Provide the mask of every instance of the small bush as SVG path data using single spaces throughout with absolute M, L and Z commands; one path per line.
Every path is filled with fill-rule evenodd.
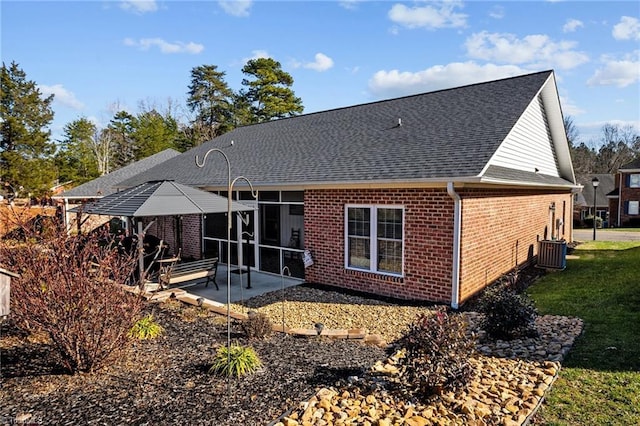
M 157 338 L 162 334 L 164 330 L 155 320 L 152 314 L 150 314 L 136 321 L 136 322 L 129 332 L 129 337 L 135 338 L 140 340 L 153 339 Z
M 400 372 L 396 391 L 426 402 L 432 397 L 446 391 L 455 390 L 465 385 L 473 375 L 473 369 L 469 361 L 475 350 L 475 339 L 467 333 L 467 321 L 459 314 L 449 314 L 445 308 L 440 308 L 431 314 L 421 314 L 414 323 L 410 325 L 409 330 L 398 342 L 399 346 L 405 350 L 404 356 L 399 358 L 398 367 Z
M 251 373 L 260 368 L 262 364 L 257 354 L 253 348 L 236 345 L 231 345 L 230 348 L 223 346 L 218 349 L 212 365 L 208 372 L 229 376 L 240 377 Z
M 269 318 L 266 314 L 260 312 L 250 311 L 247 319 L 243 321 L 241 327 L 248 338 L 262 339 L 271 335 L 273 328 L 272 324 Z
M 537 316 L 537 311 L 532 301 L 524 294 L 518 294 L 508 281 L 502 281 L 489 288 L 486 289 L 480 298 L 478 303 L 479 311 L 483 313 L 485 317 L 481 326 L 486 331 L 488 336 L 496 339 L 511 340 L 517 337 L 532 336 L 536 334 L 535 329 L 535 320 Z
M 586 228 L 593 228 L 593 216 L 589 216 L 585 218 L 583 222 Z M 596 220 L 596 228 L 601 229 L 599 228 L 603 228 L 603 219 L 597 215 Z
M 211 314 L 207 308 L 200 306 L 189 306 L 184 308 L 180 311 L 179 315 L 182 320 L 186 322 L 195 322 L 199 318 L 206 318 Z

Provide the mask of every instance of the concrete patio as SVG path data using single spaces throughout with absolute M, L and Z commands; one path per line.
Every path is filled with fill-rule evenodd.
M 230 299 L 231 303 L 238 303 L 244 300 L 269 292 L 281 290 L 285 288 L 302 284 L 305 280 L 301 279 L 254 271 L 250 271 L 251 288 L 248 288 L 248 275 L 246 271 L 242 274 L 237 273 L 237 267 L 232 266 L 230 277 L 231 282 L 230 289 Z M 183 285 L 171 286 L 171 289 L 182 289 L 193 295 L 217 302 L 223 304 L 227 304 L 227 269 L 226 265 L 219 265 L 216 276 L 216 280 L 220 290 L 216 290 L 215 284 L 211 283 L 205 288 L 206 279 L 202 279 L 188 282 Z

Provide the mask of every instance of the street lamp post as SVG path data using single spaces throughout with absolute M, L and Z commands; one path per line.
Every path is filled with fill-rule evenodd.
M 231 165 L 228 156 L 221 150 L 217 148 L 212 148 L 206 152 L 201 163 L 196 155 L 195 160 L 196 166 L 200 168 L 204 167 L 208 155 L 213 152 L 217 152 L 223 156 L 227 164 L 227 243 L 227 328 L 227 349 L 228 359 L 230 356 L 231 336 L 230 317 L 230 292 L 231 270 L 230 266 L 231 260 L 231 241 L 232 219 L 232 195 L 233 187 L 238 180 L 245 180 L 249 186 L 253 197 L 257 199 L 257 193 L 254 189 L 250 181 L 245 176 L 239 176 L 232 180 L 231 177 Z
M 593 190 L 594 188 L 593 195 L 594 200 L 593 221 L 593 241 L 597 240 L 596 239 L 596 231 L 597 223 L 596 219 L 597 217 L 596 210 L 597 206 L 596 202 L 597 196 L 597 188 L 599 184 L 599 179 L 595 176 L 592 180 Z

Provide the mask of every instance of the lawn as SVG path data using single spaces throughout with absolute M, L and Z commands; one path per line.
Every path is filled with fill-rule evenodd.
M 540 313 L 581 317 L 585 323 L 583 335 L 579 337 L 566 360 L 560 374 L 536 420 L 538 424 L 553 425 L 617 424 L 622 425 L 640 424 L 640 333 L 637 328 L 640 324 L 640 247 L 631 248 L 621 243 L 596 242 L 597 244 L 579 245 L 574 253 L 580 258 L 568 259 L 565 271 L 548 274 L 528 290 L 529 295 L 533 298 Z

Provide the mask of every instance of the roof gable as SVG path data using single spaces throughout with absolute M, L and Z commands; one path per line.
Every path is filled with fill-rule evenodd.
M 193 164 L 196 155 L 202 158 L 207 151 L 213 148 L 221 149 L 229 159 L 233 176 L 244 175 L 256 186 L 278 186 L 297 185 L 304 187 L 323 185 L 423 182 L 438 182 L 455 179 L 477 179 L 499 147 L 552 75 L 551 71 L 539 73 L 310 114 L 239 128 L 206 143 L 124 182 L 129 187 L 150 180 L 175 180 L 185 184 L 202 187 L 225 187 L 228 179 L 226 164 L 221 156 L 211 156 L 205 168 L 199 169 Z
M 558 168 L 543 106 L 539 97 L 536 97 L 531 103 L 489 162 L 489 165 L 505 167 L 523 171 L 537 172 L 551 176 L 559 176 Z
M 597 206 L 608 206 L 608 201 L 607 197 L 615 188 L 615 176 L 612 174 L 590 174 L 592 175 L 577 176 L 577 183 L 583 186 L 582 191 L 582 195 L 586 206 L 593 206 L 594 196 L 593 178 L 598 178 L 599 184 L 595 192 L 597 198 L 596 202 Z
M 553 73 L 541 87 L 539 94 L 532 99 L 530 103 L 486 166 L 485 172 L 493 166 L 527 172 L 531 172 L 553 177 L 559 177 L 569 182 L 576 182 L 573 169 L 556 87 Z

